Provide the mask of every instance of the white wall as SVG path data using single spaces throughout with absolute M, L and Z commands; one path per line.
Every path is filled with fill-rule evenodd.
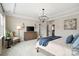
M 55 21 L 53 22 L 54 21 L 50 21 L 50 22 L 55 24 L 55 34 L 63 37 L 67 36 L 71 34 L 75 34 L 74 35 L 78 33 L 79 33 L 79 13 L 71 15 L 69 15 L 67 16 L 68 15 L 64 16 L 66 15 L 63 15 L 64 17 L 53 18 L 51 19 Z M 77 29 L 75 30 L 64 30 L 64 20 L 71 19 L 72 19 L 75 18 L 77 19 Z M 50 27 L 52 24 L 49 23 Z M 48 32 L 51 33 L 51 32 L 52 31 Z
M 25 28 L 21 30 L 20 29 L 20 34 L 21 38 L 25 37 L 24 36 L 24 32 L 26 32 L 26 27 L 29 26 L 35 26 L 35 30 L 35 31 L 39 32 L 39 26 L 38 28 L 39 22 L 40 21 L 31 20 L 27 18 L 27 19 L 18 18 L 18 17 L 7 16 L 6 20 L 7 18 L 6 23 L 7 32 L 8 31 L 16 32 L 17 34 L 17 28 L 15 27 L 19 26 L 17 25 L 22 26 L 23 22 L 25 24 Z M 37 25 L 35 25 L 35 24 L 36 24 Z M 23 40 L 24 39 L 22 39 L 22 40 Z

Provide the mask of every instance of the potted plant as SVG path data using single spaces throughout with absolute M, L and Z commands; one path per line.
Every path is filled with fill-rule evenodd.
M 11 37 L 10 32 L 6 32 L 6 39 L 10 39 Z

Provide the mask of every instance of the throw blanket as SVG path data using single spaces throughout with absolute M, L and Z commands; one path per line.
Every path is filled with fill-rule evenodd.
M 44 37 L 39 39 L 39 45 L 46 46 L 48 45 L 48 42 L 62 37 L 58 36 L 50 36 L 48 37 Z

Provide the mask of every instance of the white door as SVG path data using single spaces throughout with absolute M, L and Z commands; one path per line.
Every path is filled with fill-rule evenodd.
M 41 30 L 40 28 L 41 35 L 42 37 L 46 37 L 47 35 L 47 24 L 46 23 L 42 23 L 41 26 Z

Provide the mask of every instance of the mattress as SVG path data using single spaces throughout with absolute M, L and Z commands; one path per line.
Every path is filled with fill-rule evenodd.
M 60 38 L 49 42 L 47 46 L 46 47 L 42 46 L 39 45 L 39 41 L 37 42 L 36 47 L 37 49 L 39 47 L 40 48 L 52 54 L 52 55 L 61 56 L 71 56 L 72 55 L 72 51 L 71 46 L 70 44 L 66 44 L 63 38 Z

